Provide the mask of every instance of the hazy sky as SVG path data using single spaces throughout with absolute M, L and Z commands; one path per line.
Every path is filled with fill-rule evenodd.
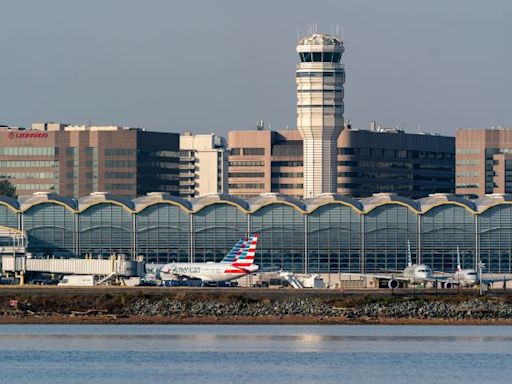
M 399 126 L 411 132 L 418 130 L 453 134 L 456 127 L 487 127 L 498 124 L 512 125 L 512 1 L 431 0 L 427 1 L 401 0 L 303 1 L 253 0 L 177 1 L 78 0 L 12 1 L 3 0 L 0 9 L 0 123 L 17 126 L 27 126 L 36 121 L 129 125 L 164 131 L 214 132 L 225 135 L 228 130 L 254 128 L 258 120 L 264 119 L 275 129 L 296 126 L 295 67 L 299 59 L 295 51 L 298 29 L 303 35 L 310 25 L 316 25 L 319 32 L 330 32 L 337 26 L 343 28 L 345 45 L 343 60 L 346 66 L 345 119 L 351 119 L 354 128 L 366 128 L 372 119 L 386 126 Z

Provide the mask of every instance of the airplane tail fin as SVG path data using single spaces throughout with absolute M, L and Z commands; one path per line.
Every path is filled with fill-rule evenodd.
M 230 251 L 221 261 L 221 263 L 233 263 L 243 251 L 245 247 L 248 240 L 249 239 L 241 238 Z
M 255 256 L 256 246 L 258 238 L 258 235 L 253 235 L 248 238 L 245 246 L 232 264 L 232 266 L 237 267 L 247 267 L 253 265 Z
M 413 265 L 412 262 L 412 258 L 411 251 L 410 242 L 408 239 L 407 244 L 407 264 L 409 267 Z
M 457 264 L 456 271 L 460 271 L 462 270 L 461 263 L 460 250 L 458 245 L 457 247 Z

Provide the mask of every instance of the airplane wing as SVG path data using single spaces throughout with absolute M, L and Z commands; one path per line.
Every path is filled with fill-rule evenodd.
M 506 283 L 508 281 L 512 281 L 512 278 L 508 278 L 504 277 L 502 278 L 484 279 L 482 279 L 480 280 L 482 284 L 491 284 L 495 283 L 500 282 Z
M 390 280 L 405 281 L 409 282 L 410 280 L 411 279 L 400 275 L 388 275 L 369 273 L 364 274 L 360 273 L 343 273 L 341 274 L 346 276 L 363 277 L 370 277 L 381 280 Z

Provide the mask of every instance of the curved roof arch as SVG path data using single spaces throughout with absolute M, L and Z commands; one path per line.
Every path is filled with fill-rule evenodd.
M 177 196 L 173 196 L 167 193 L 160 193 L 156 192 L 154 193 L 149 193 L 145 196 L 138 197 L 133 200 L 134 208 L 137 214 L 138 213 L 154 205 L 159 204 L 164 204 L 173 205 L 178 207 L 184 211 L 188 213 L 192 213 L 192 205 L 190 201 Z
M 305 201 L 307 213 L 309 214 L 324 206 L 328 205 L 332 205 L 336 204 L 348 206 L 358 213 L 360 214 L 363 213 L 363 205 L 359 200 L 341 195 L 335 194 L 331 194 L 327 193 L 325 194 L 321 194 L 313 198 L 309 199 Z
M 112 195 L 110 193 L 98 192 L 93 192 L 88 196 L 82 197 L 78 199 L 78 204 L 79 212 L 83 212 L 93 206 L 100 204 L 112 204 L 120 206 L 128 212 L 133 213 L 135 208 L 133 201 L 127 198 L 123 198 L 118 196 Z
M 364 213 L 368 213 L 379 207 L 387 205 L 401 205 L 407 208 L 416 213 L 419 213 L 419 205 L 417 201 L 392 193 L 379 193 L 369 197 L 360 199 L 362 204 Z
M 488 210 L 501 205 L 508 205 L 512 204 L 512 194 L 490 194 L 478 199 L 474 200 L 474 204 L 476 205 L 476 209 L 479 214 L 488 211 Z
M 420 207 L 420 213 L 424 214 L 437 207 L 444 205 L 455 205 L 460 206 L 464 208 L 472 214 L 475 214 L 477 211 L 475 203 L 472 201 L 455 195 L 447 194 L 432 194 L 427 197 L 418 200 Z
M 241 199 L 231 195 L 223 194 L 208 194 L 203 196 L 195 198 L 191 200 L 192 210 L 195 214 L 208 206 L 218 204 L 226 204 L 234 206 L 244 213 L 248 213 L 249 209 L 249 206 L 246 200 Z
M 78 206 L 76 199 L 61 196 L 54 193 L 37 192 L 30 196 L 20 199 L 21 211 L 24 212 L 37 205 L 44 204 L 56 204 L 64 206 L 68 210 L 74 213 L 76 213 Z
M 295 198 L 291 196 L 282 194 L 274 193 L 264 193 L 249 200 L 250 209 L 251 213 L 255 212 L 266 206 L 273 204 L 282 204 L 290 206 L 302 214 L 306 214 L 306 204 L 301 200 Z
M 19 212 L 20 210 L 20 205 L 17 199 L 7 196 L 1 195 L 0 198 L 0 204 L 4 205 L 9 209 L 10 209 L 15 212 Z

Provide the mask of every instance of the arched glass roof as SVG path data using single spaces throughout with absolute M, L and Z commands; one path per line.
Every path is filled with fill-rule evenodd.
M 271 204 L 286 204 L 291 206 L 303 213 L 307 210 L 304 201 L 300 200 L 288 195 L 273 193 L 265 193 L 253 198 L 248 201 L 250 206 L 251 212 L 255 212 L 264 206 Z
M 0 195 L 0 203 L 4 203 L 4 204 L 9 206 L 13 209 L 15 210 L 19 210 L 20 206 L 20 205 L 17 199 L 13 198 L 8 196 Z
M 336 194 L 324 193 L 312 198 L 305 200 L 306 207 L 308 212 L 312 212 L 318 208 L 324 205 L 331 204 L 341 204 L 350 206 L 359 212 L 363 211 L 363 205 L 359 200 L 352 198 Z
M 448 194 L 432 194 L 427 197 L 418 200 L 420 207 L 421 213 L 425 213 L 437 206 L 445 204 L 452 204 L 462 206 L 469 210 L 469 211 L 476 212 L 476 206 L 474 202 L 470 200 L 454 195 Z
M 134 202 L 130 199 L 121 197 L 113 195 L 109 193 L 101 192 L 93 192 L 88 196 L 82 197 L 78 199 L 79 207 L 80 211 L 84 211 L 91 206 L 102 203 L 111 203 L 123 206 L 127 210 L 134 210 Z
M 191 211 L 192 209 L 192 205 L 190 201 L 177 196 L 173 196 L 167 193 L 152 192 L 144 196 L 138 197 L 133 199 L 133 203 L 136 210 L 140 211 L 152 205 L 160 203 L 172 203 L 181 207 L 186 210 Z
M 224 194 L 208 194 L 203 196 L 191 199 L 191 202 L 193 211 L 196 212 L 200 210 L 209 205 L 214 204 L 225 203 L 233 205 L 238 206 L 238 208 L 244 211 L 249 211 L 249 205 L 247 201 L 230 195 Z
M 476 208 L 479 213 L 483 212 L 492 207 L 501 204 L 512 204 L 512 194 L 490 194 L 480 198 L 473 201 L 476 206 Z
M 362 202 L 364 212 L 368 212 L 380 206 L 388 204 L 399 204 L 407 207 L 417 212 L 419 211 L 419 205 L 417 201 L 392 193 L 377 193 L 370 197 L 360 199 L 361 204 Z
M 32 196 L 21 197 L 19 200 L 22 212 L 26 210 L 37 204 L 48 203 L 54 203 L 62 205 L 73 211 L 77 209 L 77 200 L 73 198 L 64 197 L 53 193 L 39 192 L 35 192 Z

